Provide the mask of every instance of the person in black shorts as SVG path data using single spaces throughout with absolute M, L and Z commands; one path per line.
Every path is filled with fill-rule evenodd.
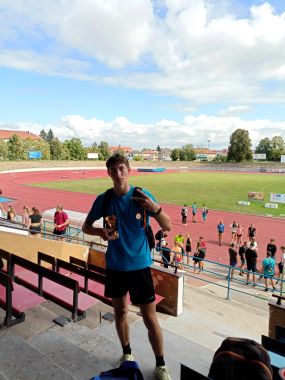
M 155 376 L 161 380 L 172 380 L 164 361 L 163 338 L 156 314 L 155 295 L 150 266 L 152 261 L 146 228 L 142 227 L 142 220 L 148 227 L 150 218 L 152 216 L 164 231 L 171 231 L 171 221 L 169 217 L 155 199 L 152 194 L 145 189 L 136 188 L 128 183 L 130 168 L 127 158 L 117 152 L 106 160 L 107 171 L 113 183 L 113 187 L 106 192 L 98 195 L 82 227 L 83 232 L 90 235 L 97 235 L 109 243 L 105 257 L 106 264 L 105 296 L 111 298 L 113 303 L 117 333 L 122 347 L 123 354 L 120 361 L 134 361 L 130 344 L 128 316 L 128 292 L 132 303 L 138 305 L 145 325 L 148 331 L 148 335 L 155 358 Z M 93 225 L 94 221 L 104 217 L 106 224 L 102 229 Z
M 239 252 L 240 260 L 241 264 L 240 265 L 240 271 L 239 275 L 242 276 L 243 276 L 243 271 L 245 264 L 245 253 L 248 247 L 248 245 L 247 241 L 244 241 L 243 245 L 241 247 L 240 245 Z
M 254 243 L 251 242 L 245 253 L 245 255 L 247 266 L 248 273 L 247 274 L 247 284 L 249 284 L 249 276 L 251 271 L 253 274 L 253 286 L 256 286 L 256 279 L 255 274 L 257 271 L 257 257 L 258 257 L 255 249 L 254 248 Z

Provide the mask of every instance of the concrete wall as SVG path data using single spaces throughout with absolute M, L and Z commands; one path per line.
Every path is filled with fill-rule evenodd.
M 73 256 L 79 258 L 83 260 L 87 260 L 89 247 L 60 241 L 52 240 L 48 240 L 40 238 L 20 235 L 12 233 L 0 231 L 0 248 L 20 256 L 29 260 L 36 263 L 37 261 L 37 252 L 39 251 L 61 259 L 69 262 L 69 256 Z
M 177 316 L 181 314 L 183 310 L 184 282 L 184 277 L 182 273 L 175 274 L 168 271 L 168 270 L 158 266 L 153 265 L 151 268 L 152 275 L 153 277 L 153 281 L 156 293 L 164 297 L 164 300 L 160 302 L 157 306 L 157 310 L 171 315 Z M 105 253 L 101 251 L 93 249 L 90 249 L 89 252 L 88 262 L 96 265 L 102 268 L 106 268 L 105 257 Z

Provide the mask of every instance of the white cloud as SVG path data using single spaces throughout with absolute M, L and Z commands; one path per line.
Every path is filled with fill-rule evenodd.
M 224 148 L 228 146 L 230 136 L 236 129 L 240 128 L 248 130 L 254 147 L 260 140 L 265 137 L 271 138 L 276 135 L 281 135 L 285 140 L 285 122 L 274 122 L 267 120 L 260 120 L 246 121 L 238 117 L 218 117 L 202 115 L 196 116 L 189 115 L 180 122 L 169 120 L 161 120 L 155 123 L 143 124 L 137 124 L 132 122 L 125 117 L 118 117 L 111 121 L 99 120 L 95 118 L 87 119 L 79 115 L 69 115 L 64 117 L 56 124 L 50 124 L 44 125 L 28 123 L 21 123 L 11 126 L 0 124 L 1 129 L 13 129 L 25 131 L 28 130 L 37 134 L 43 129 L 47 131 L 51 128 L 56 136 L 61 140 L 70 139 L 74 137 L 79 137 L 86 147 L 94 142 L 106 141 L 111 145 L 126 145 L 134 148 L 153 147 L 159 145 L 163 147 L 167 146 L 172 148 L 191 143 L 195 146 L 206 147 L 210 139 L 210 148 Z
M 285 36 L 285 14 L 276 14 L 273 7 L 268 3 L 250 8 L 250 17 L 241 19 L 228 11 L 226 7 L 218 9 L 222 1 L 190 0 L 156 0 L 156 7 L 163 6 L 167 9 L 164 17 L 158 17 L 153 10 L 151 0 L 41 0 L 1 0 L 2 18 L 0 14 L 0 65 L 8 66 L 25 70 L 33 70 L 50 75 L 70 76 L 75 78 L 155 91 L 159 93 L 178 96 L 190 100 L 196 104 L 203 104 L 227 101 L 231 104 L 248 104 L 285 101 L 285 91 L 275 91 L 267 85 L 269 80 L 275 80 L 284 86 Z M 101 75 L 96 65 L 97 60 L 105 66 L 107 75 Z M 96 70 L 91 70 L 95 63 Z
M 230 106 L 226 109 L 221 110 L 219 113 L 219 115 L 224 116 L 233 116 L 238 114 L 245 113 L 251 110 L 251 107 L 246 105 L 239 105 L 237 106 Z

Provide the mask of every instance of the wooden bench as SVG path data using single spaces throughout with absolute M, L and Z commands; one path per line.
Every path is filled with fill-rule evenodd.
M 87 308 L 92 306 L 97 303 L 93 298 L 84 293 L 80 293 L 79 285 L 77 281 L 47 268 L 41 266 L 16 255 L 12 254 L 11 256 L 12 268 L 12 273 L 13 277 L 17 283 L 22 285 L 33 291 L 46 299 L 50 300 L 55 303 L 68 310 L 72 313 L 72 320 L 77 321 L 85 318 Z M 15 271 L 16 265 L 27 270 L 20 272 L 15 276 Z

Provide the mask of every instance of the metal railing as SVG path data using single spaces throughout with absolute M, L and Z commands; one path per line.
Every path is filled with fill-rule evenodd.
M 157 252 L 156 248 L 152 252 L 153 258 L 156 262 L 160 262 L 162 266 L 163 264 L 169 265 L 175 263 L 169 268 L 175 272 L 182 270 L 187 277 L 194 278 L 209 284 L 212 284 L 218 287 L 224 288 L 226 291 L 226 299 L 229 300 L 231 291 L 255 297 L 259 299 L 263 299 L 268 301 L 268 298 L 260 297 L 261 296 L 249 292 L 239 288 L 233 287 L 236 285 L 250 285 L 255 288 L 265 291 L 266 287 L 256 281 L 255 283 L 242 279 L 242 276 L 238 277 L 230 277 L 235 271 L 241 272 L 240 266 L 232 266 L 209 260 L 200 258 L 193 255 L 182 254 L 182 262 L 177 263 L 176 258 L 177 253 L 166 248 L 159 247 Z M 282 296 L 285 296 L 285 281 L 280 275 L 280 278 L 272 277 L 273 281 L 278 281 L 280 284 L 280 289 L 272 289 L 268 288 L 268 292 L 273 292 Z M 257 278 L 262 277 L 264 278 L 264 274 L 260 272 L 251 272 L 244 268 L 243 267 L 242 273 L 243 277 L 247 278 L 247 273 L 250 276 L 254 274 Z M 189 261 L 194 259 L 197 263 L 202 262 L 207 265 L 202 268 L 198 268 L 194 265 L 185 263 L 185 259 L 187 260 L 188 256 Z M 164 255 L 167 250 L 172 256 L 171 260 L 167 263 L 167 257 Z M 160 260 L 154 258 L 158 256 Z

